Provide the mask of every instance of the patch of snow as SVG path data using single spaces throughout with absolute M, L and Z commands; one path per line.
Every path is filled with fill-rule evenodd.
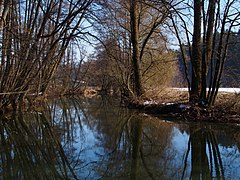
M 157 104 L 157 102 L 152 100 L 150 101 L 145 101 L 144 100 L 143 105 L 146 105 Z
M 166 103 L 166 105 L 172 105 L 176 103 L 174 103 Z
M 172 105 L 176 103 L 172 103 L 168 102 L 170 103 L 162 103 L 162 105 Z
M 148 117 L 149 117 L 149 115 L 145 113 L 143 113 L 143 116 Z
M 240 93 L 240 88 L 219 88 L 218 92 L 235 93 Z M 188 91 L 188 88 L 172 88 L 173 90 L 184 91 Z M 207 90 L 208 92 L 208 87 Z
M 240 93 L 240 88 L 221 88 L 220 87 L 219 92 L 223 92 L 234 93 Z

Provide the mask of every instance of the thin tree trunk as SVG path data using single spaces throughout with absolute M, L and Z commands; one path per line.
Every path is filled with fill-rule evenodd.
M 207 30 L 204 41 L 205 46 L 204 49 L 204 53 L 202 63 L 202 80 L 201 97 L 200 97 L 203 101 L 207 102 L 207 89 L 206 91 L 207 85 L 207 78 L 209 64 L 211 60 L 212 50 L 213 52 L 212 46 L 213 36 L 214 20 L 216 5 L 216 0 L 212 0 L 210 1 L 209 2 L 209 7 L 207 15 L 207 22 L 206 27 L 207 25 Z

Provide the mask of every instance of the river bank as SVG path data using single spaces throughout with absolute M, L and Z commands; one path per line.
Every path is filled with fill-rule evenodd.
M 206 122 L 227 123 L 235 123 L 240 124 L 240 95 L 238 92 L 239 88 L 232 89 L 228 88 L 221 89 L 217 97 L 216 101 L 215 106 L 210 108 L 194 106 L 188 103 L 188 92 L 183 88 L 167 88 L 159 92 L 149 92 L 145 96 L 148 98 L 143 98 L 140 100 L 127 101 L 124 105 L 132 109 L 136 109 L 147 114 L 150 114 L 154 116 L 157 116 L 166 114 L 173 117 L 177 120 L 201 122 L 202 121 Z M 21 111 L 28 111 L 29 109 L 40 110 L 43 105 L 46 105 L 49 100 L 54 99 L 76 96 L 80 96 L 88 98 L 94 98 L 92 97 L 103 95 L 101 92 L 94 89 L 85 89 L 85 91 L 74 93 L 62 94 L 58 95 L 54 94 L 49 94 L 45 96 L 39 96 L 35 97 L 29 96 L 28 97 L 21 106 Z M 12 111 L 11 106 L 8 106 L 0 112 L 2 115 Z M 117 96 L 110 94 L 106 94 L 112 96 Z
M 150 114 L 156 116 L 166 114 L 176 118 L 177 120 L 188 121 L 203 122 L 226 123 L 235 123 L 240 124 L 240 95 L 236 91 L 236 89 L 230 91 L 228 87 L 228 89 L 221 89 L 217 97 L 215 105 L 212 107 L 207 107 L 209 108 L 203 107 L 195 106 L 188 103 L 188 95 L 187 91 L 182 90 L 174 89 L 164 92 L 162 96 L 155 97 L 155 100 L 150 100 L 134 101 L 128 102 L 127 107 L 137 109 L 147 114 Z

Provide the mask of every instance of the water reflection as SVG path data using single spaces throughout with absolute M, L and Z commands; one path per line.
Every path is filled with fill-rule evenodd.
M 77 178 L 70 164 L 68 159 L 65 155 L 63 148 L 59 142 L 58 138 L 56 137 L 52 127 L 49 123 L 49 119 L 46 119 L 45 115 L 41 113 L 31 114 L 25 119 L 22 113 L 17 114 L 13 113 L 9 119 L 1 118 L 0 122 L 1 144 L 0 157 L 1 163 L 0 170 L 2 179 L 53 179 L 58 178 L 66 179 L 69 177 L 78 179 Z
M 1 145 L 0 150 L 1 158 L 0 171 L 2 179 L 122 179 L 239 179 L 240 164 L 239 166 L 240 154 L 239 150 L 240 134 L 239 127 L 235 125 L 231 126 L 177 123 L 162 120 L 156 117 L 152 117 L 121 107 L 117 102 L 110 98 L 99 98 L 90 99 L 76 98 L 61 99 L 50 102 L 48 106 L 40 112 L 19 113 L 13 114 L 7 119 L 0 118 Z
M 184 173 L 186 169 L 186 162 L 188 158 L 189 152 L 191 149 L 191 175 L 192 179 L 210 179 L 214 178 L 221 179 L 225 179 L 223 166 L 221 156 L 214 132 L 210 130 L 203 127 L 190 126 L 190 136 L 189 138 L 187 154 L 185 158 L 185 164 L 182 179 L 184 179 Z

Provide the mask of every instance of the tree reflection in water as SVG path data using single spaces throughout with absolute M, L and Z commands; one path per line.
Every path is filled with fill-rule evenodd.
M 140 151 L 142 138 L 142 123 L 141 119 L 135 118 L 134 117 L 131 121 L 131 136 L 132 152 L 131 172 L 130 179 L 136 180 L 140 178 L 139 175 L 140 175 L 139 168 Z
M 152 117 L 138 112 L 121 107 L 114 99 L 104 98 L 82 99 L 69 98 L 67 99 L 60 99 L 49 103 L 46 109 L 40 112 L 16 113 L 6 119 L 0 119 L 0 126 L 1 140 L 0 153 L 1 157 L 0 172 L 3 179 L 99 179 L 209 179 L 214 178 L 219 179 L 240 178 L 238 174 L 240 169 L 238 164 L 240 156 L 239 150 L 236 144 L 239 144 L 240 135 L 239 127 L 233 128 L 228 128 L 227 135 L 223 135 L 226 130 L 220 130 L 219 126 L 214 127 L 209 125 L 193 124 L 186 124 L 164 121 L 156 117 Z M 229 145 L 225 143 L 230 140 L 222 141 L 225 137 L 229 137 L 232 141 Z
M 207 129 L 200 127 L 191 127 L 190 125 L 190 135 L 188 148 L 186 157 L 185 158 L 185 164 L 182 179 L 184 179 L 184 173 L 186 169 L 186 165 L 188 156 L 191 149 L 191 178 L 194 179 L 210 179 L 214 178 L 221 179 L 225 179 L 224 174 L 224 170 L 220 153 L 214 132 L 208 129 Z
M 0 124 L 1 142 L 1 152 L 0 150 L 1 158 L 1 168 L 0 172 L 3 179 L 68 179 L 68 177 L 77 179 L 77 178 L 71 166 L 70 166 L 68 158 L 65 156 L 64 151 L 49 122 L 43 113 L 29 114 L 28 120 L 27 122 L 22 113 L 13 113 L 9 120 L 5 118 L 0 119 L 1 125 Z
M 187 152 L 185 158 L 183 172 L 181 180 L 189 176 L 193 179 L 240 179 L 239 173 L 240 167 L 238 163 L 240 159 L 239 147 L 237 147 L 238 142 L 233 140 L 235 135 L 240 133 L 239 128 L 233 125 L 234 126 L 227 127 L 227 125 L 223 126 L 219 125 L 219 127 L 215 125 L 205 124 L 193 124 L 189 126 L 189 138 Z M 190 168 L 190 175 L 186 175 L 187 168 Z

